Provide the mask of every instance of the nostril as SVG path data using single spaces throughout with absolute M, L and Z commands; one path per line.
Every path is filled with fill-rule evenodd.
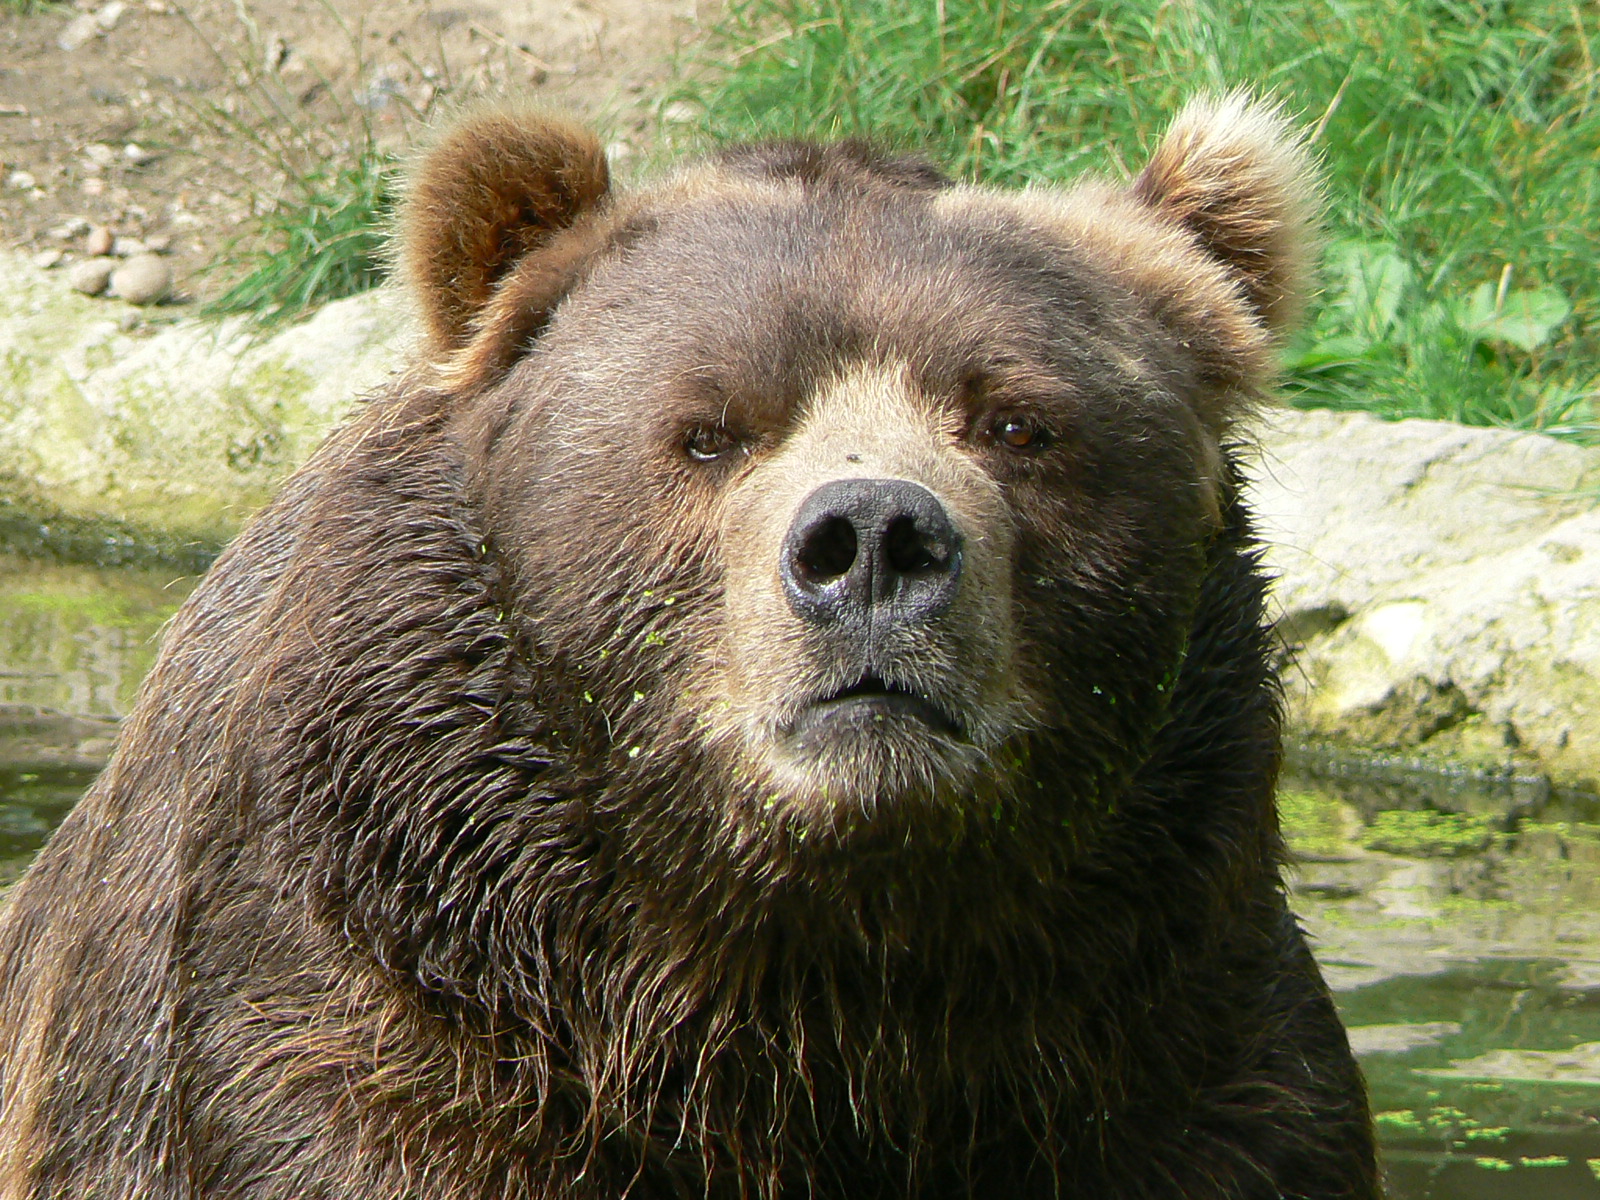
M 797 563 L 807 580 L 814 583 L 824 583 L 846 574 L 854 563 L 858 548 L 857 534 L 852 522 L 841 516 L 834 516 L 821 522 L 809 532 L 797 554 Z
M 918 574 L 944 569 L 949 557 L 948 548 L 936 537 L 927 536 L 919 530 L 915 518 L 910 515 L 902 515 L 892 520 L 885 531 L 884 550 L 889 565 L 896 571 L 903 574 Z

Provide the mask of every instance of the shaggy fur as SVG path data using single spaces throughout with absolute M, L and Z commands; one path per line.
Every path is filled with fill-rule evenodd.
M 0 1198 L 405 1198 L 829 1197 L 1370 1198 L 1378 1193 L 1363 1085 L 1327 992 L 1284 900 L 1273 801 L 1280 728 L 1256 552 L 1222 436 L 1269 381 L 1268 349 L 1301 286 L 1306 161 L 1272 114 L 1231 100 L 1190 110 L 1133 188 L 999 194 L 950 185 L 929 166 L 851 145 L 746 147 L 627 197 L 610 196 L 591 141 L 525 115 L 481 114 L 446 135 L 419 174 L 402 241 L 432 334 L 425 365 L 333 438 L 222 557 L 174 621 L 112 764 L 42 853 L 0 917 Z M 853 623 L 810 619 L 785 590 L 780 549 L 808 495 L 845 480 L 912 481 L 938 498 L 959 540 L 959 591 L 937 614 Z

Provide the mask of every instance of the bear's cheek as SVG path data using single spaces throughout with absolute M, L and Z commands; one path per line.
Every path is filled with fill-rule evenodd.
M 1031 703 L 1018 689 L 1013 664 L 1011 516 L 998 486 L 973 460 L 936 406 L 919 396 L 902 369 L 877 366 L 848 372 L 813 397 L 798 428 L 722 494 L 719 538 L 725 570 L 722 671 L 696 703 L 714 739 L 733 747 L 741 762 L 760 761 L 776 790 L 796 796 L 858 799 L 965 788 L 993 748 L 1028 726 Z

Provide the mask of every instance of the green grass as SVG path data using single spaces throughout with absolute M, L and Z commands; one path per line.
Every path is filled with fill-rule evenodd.
M 1277 98 L 1315 130 L 1330 194 L 1324 292 L 1285 358 L 1293 403 L 1529 428 L 1581 437 L 1600 436 L 1600 244 L 1600 10 L 1567 0 L 734 0 L 681 95 L 702 105 L 707 139 L 865 134 L 893 144 L 923 147 L 960 175 L 1003 184 L 1067 180 L 1088 169 L 1127 177 L 1188 95 L 1243 85 Z
M 289 175 L 288 192 L 263 211 L 248 234 L 247 249 L 230 260 L 240 274 L 234 283 L 203 308 L 208 315 L 248 314 L 266 326 L 304 315 L 324 303 L 363 291 L 382 281 L 387 269 L 384 254 L 387 224 L 394 199 L 397 167 L 390 157 L 369 146 L 349 162 Z
M 386 245 L 401 172 L 396 154 L 380 142 L 371 110 L 356 99 L 372 83 L 361 28 L 349 26 L 326 0 L 318 1 L 337 23 L 349 49 L 350 77 L 339 81 L 317 77 L 318 108 L 306 108 L 265 63 L 266 41 L 246 8 L 239 8 L 240 27 L 232 44 L 212 43 L 183 8 L 178 10 L 234 89 L 221 99 L 190 106 L 193 120 L 236 148 L 245 166 L 220 163 L 235 175 L 243 192 L 251 197 L 255 217 L 242 228 L 213 270 L 228 284 L 201 308 L 205 315 L 245 314 L 264 327 L 301 317 L 323 304 L 376 286 L 387 274 Z M 396 95 L 404 130 L 427 116 Z

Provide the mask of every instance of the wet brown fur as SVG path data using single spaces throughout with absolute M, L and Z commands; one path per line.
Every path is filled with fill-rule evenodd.
M 1283 899 L 1273 796 L 1280 733 L 1256 554 L 1223 437 L 1270 381 L 1269 347 L 1299 287 L 1305 163 L 1274 116 L 1223 102 L 1188 114 L 1131 191 L 992 193 L 953 187 L 917 161 L 789 143 L 734 151 L 632 196 L 614 197 L 585 135 L 520 114 L 471 117 L 424 163 L 407 221 L 404 252 L 432 334 L 422 367 L 327 443 L 219 561 L 174 622 L 111 766 L 51 841 L 0 916 L 0 1197 L 498 1198 L 797 1197 L 1369 1198 L 1378 1195 L 1363 1086 L 1325 988 Z M 874 654 L 959 715 L 960 739 L 897 728 L 800 753 L 780 733 L 794 706 L 853 678 L 859 647 L 797 621 L 778 592 L 770 556 L 793 506 L 819 479 L 898 474 L 936 489 L 968 534 L 970 595 Z M 1035 412 L 1055 438 L 1038 453 L 1013 454 L 988 436 L 993 413 Z M 685 456 L 686 436 L 723 429 L 737 449 L 706 464 Z

